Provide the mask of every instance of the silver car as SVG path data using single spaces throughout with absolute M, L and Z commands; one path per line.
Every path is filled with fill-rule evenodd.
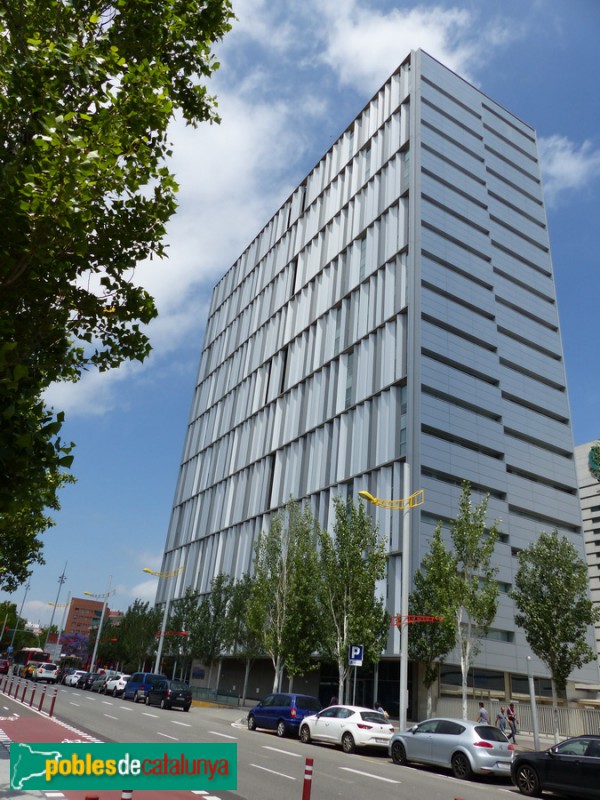
M 502 775 L 510 777 L 514 751 L 514 746 L 500 730 L 493 726 L 459 719 L 433 718 L 424 721 L 405 731 L 396 732 L 391 739 L 388 752 L 395 764 L 404 765 L 410 762 L 433 765 L 451 769 L 455 777 L 462 779 L 470 779 L 473 774 L 486 775 Z

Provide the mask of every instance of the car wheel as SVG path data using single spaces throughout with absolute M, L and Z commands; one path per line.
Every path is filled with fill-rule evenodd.
M 459 779 L 469 780 L 472 776 L 472 768 L 468 758 L 463 752 L 458 752 L 453 755 L 451 762 L 452 770 L 455 777 Z
M 394 763 L 403 766 L 407 764 L 407 760 L 405 747 L 401 741 L 393 741 L 391 748 L 391 756 Z
M 183 709 L 185 712 L 189 712 L 191 705 L 192 704 L 186 704 Z
M 305 744 L 309 744 L 311 742 L 311 738 L 309 726 L 305 724 L 301 726 L 299 737 L 301 741 Z
M 278 723 L 276 731 L 277 735 L 277 736 L 281 738 L 286 736 L 287 730 L 285 723 L 282 719 Z
M 115 688 L 114 687 L 112 691 L 112 695 L 115 699 L 117 696 L 117 689 Z
M 149 706 L 150 704 L 149 700 L 149 696 L 146 696 L 144 700 L 145 705 Z
M 138 703 L 140 698 L 138 693 L 137 690 L 134 694 L 133 699 L 134 703 Z
M 248 718 L 247 724 L 250 731 L 255 731 L 256 729 L 256 723 L 255 719 L 253 715 L 249 715 Z
M 165 699 L 163 697 L 160 702 L 160 708 L 164 710 L 167 709 L 168 709 L 168 705 Z
M 539 777 L 535 769 L 530 764 L 524 764 L 519 766 L 516 773 L 516 784 L 521 793 L 527 796 L 537 796 L 541 794 Z
M 348 732 L 343 734 L 341 742 L 343 751 L 346 753 L 353 753 L 355 750 L 355 742 L 353 736 Z

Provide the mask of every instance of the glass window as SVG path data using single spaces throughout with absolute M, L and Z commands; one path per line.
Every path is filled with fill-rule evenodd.
M 420 724 L 416 727 L 415 734 L 436 733 L 438 725 L 438 720 L 430 720 Z

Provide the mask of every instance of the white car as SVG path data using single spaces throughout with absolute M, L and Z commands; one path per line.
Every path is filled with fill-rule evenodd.
M 128 674 L 119 674 L 110 677 L 104 685 L 103 692 L 105 694 L 110 694 L 114 697 L 122 694 L 127 682 L 131 676 Z
M 76 686 L 78 681 L 81 676 L 86 674 L 86 670 L 77 670 L 72 673 L 66 676 L 65 681 L 64 679 L 64 684 L 68 686 Z
M 32 681 L 45 681 L 48 683 L 56 683 L 58 670 L 58 665 L 47 662 L 42 662 L 32 671 Z
M 339 745 L 347 753 L 352 753 L 359 747 L 369 747 L 388 748 L 390 740 L 394 732 L 394 728 L 382 713 L 369 708 L 345 705 L 335 705 L 326 708 L 316 714 L 304 718 L 299 731 L 300 740 L 305 743 L 315 741 Z

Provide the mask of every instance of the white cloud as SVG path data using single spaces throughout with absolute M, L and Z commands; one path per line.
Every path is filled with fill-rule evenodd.
M 579 145 L 559 134 L 544 138 L 540 138 L 538 142 L 544 185 L 544 192 L 546 203 L 551 207 L 558 205 L 563 195 L 567 192 L 575 190 L 581 190 L 587 187 L 600 176 L 600 148 L 595 148 L 590 141 L 585 141 Z
M 326 21 L 323 28 L 326 45 L 323 60 L 337 73 L 341 82 L 370 92 L 381 84 L 411 50 L 421 48 L 467 79 L 473 81 L 471 73 L 474 67 L 490 57 L 495 49 L 520 36 L 519 28 L 512 20 L 510 26 L 498 18 L 483 24 L 476 15 L 463 8 L 423 7 L 416 6 L 408 10 L 394 8 L 386 13 L 378 12 L 363 3 L 353 0 L 341 4 L 335 0 L 320 0 L 319 4 Z

